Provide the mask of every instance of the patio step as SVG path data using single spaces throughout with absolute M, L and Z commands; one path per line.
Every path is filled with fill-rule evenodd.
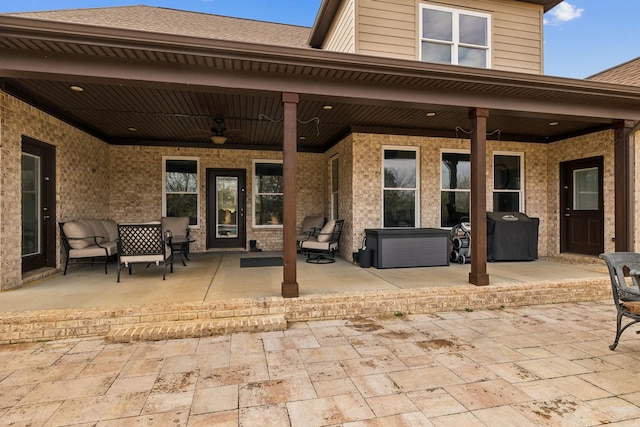
M 259 316 L 224 318 L 212 320 L 168 321 L 157 323 L 139 323 L 128 325 L 120 325 L 111 327 L 105 338 L 107 342 L 118 343 L 123 343 L 141 341 L 155 341 L 171 339 L 194 338 L 223 335 L 241 332 L 259 332 L 282 331 L 287 330 L 287 322 L 283 315 L 271 315 L 269 316 Z

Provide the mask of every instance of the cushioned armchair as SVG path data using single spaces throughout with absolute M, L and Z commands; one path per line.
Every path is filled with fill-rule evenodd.
M 305 216 L 296 238 L 298 243 L 298 248 L 301 242 L 309 239 L 310 236 L 313 236 L 320 232 L 326 221 L 322 215 Z
M 175 251 L 179 251 L 181 255 L 183 265 L 186 265 L 184 258 L 189 259 L 188 255 L 190 251 L 189 238 L 190 229 L 189 228 L 190 218 L 187 216 L 182 216 L 178 217 L 162 217 L 161 221 L 163 236 L 169 231 L 172 238 L 172 249 Z
M 167 265 L 170 265 L 170 272 L 173 272 L 173 252 L 171 246 L 171 235 L 167 233 L 166 238 L 162 231 L 162 227 L 160 223 L 148 223 L 144 224 L 118 224 L 118 263 L 117 282 L 120 282 L 120 270 L 125 267 L 128 267 L 130 276 L 132 273 L 132 264 L 139 263 L 163 265 L 163 279 L 165 281 Z
M 89 263 L 93 264 L 95 258 L 100 258 L 104 257 L 104 267 L 106 275 L 109 258 L 115 255 L 117 251 L 117 225 L 114 221 L 107 219 L 101 219 L 87 218 L 64 222 L 59 223 L 62 241 L 65 252 L 65 258 L 64 275 L 66 275 L 70 259 L 78 260 L 83 259 Z
M 303 254 L 307 256 L 306 262 L 311 263 L 323 264 L 335 262 L 335 253 L 338 249 L 339 241 L 342 229 L 344 224 L 344 220 L 329 220 L 319 232 L 300 242 L 300 249 Z

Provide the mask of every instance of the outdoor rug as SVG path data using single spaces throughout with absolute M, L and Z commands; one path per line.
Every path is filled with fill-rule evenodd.
M 259 267 L 282 266 L 283 264 L 283 257 L 255 257 L 251 258 L 245 257 L 247 258 L 240 258 L 240 267 Z

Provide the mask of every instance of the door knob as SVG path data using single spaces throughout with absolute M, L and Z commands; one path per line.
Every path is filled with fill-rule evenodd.
M 569 217 L 572 215 L 568 213 L 565 213 L 564 215 L 565 217 Z

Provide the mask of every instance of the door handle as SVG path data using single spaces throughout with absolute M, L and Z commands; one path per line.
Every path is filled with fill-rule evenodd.
M 48 215 L 44 215 L 43 217 L 46 221 L 47 220 L 52 218 Z

